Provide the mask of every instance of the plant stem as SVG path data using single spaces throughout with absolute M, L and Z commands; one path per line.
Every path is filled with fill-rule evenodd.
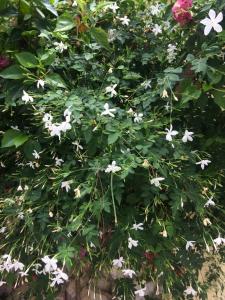
M 111 173 L 111 192 L 113 207 L 114 212 L 115 224 L 117 227 L 118 223 L 116 210 L 115 201 L 113 190 L 113 173 Z

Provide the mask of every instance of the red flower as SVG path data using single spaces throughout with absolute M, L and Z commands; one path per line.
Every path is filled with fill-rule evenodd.
M 4 69 L 5 68 L 10 64 L 10 60 L 6 57 L 4 56 L 0 56 L 0 70 Z

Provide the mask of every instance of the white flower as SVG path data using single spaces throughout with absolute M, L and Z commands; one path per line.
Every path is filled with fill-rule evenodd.
M 162 26 L 161 25 L 155 24 L 152 30 L 155 36 L 156 36 L 161 33 L 162 33 Z
M 119 7 L 116 2 L 115 2 L 111 4 L 107 7 L 113 11 L 113 13 L 116 13 L 116 10 L 120 8 Z
M 185 144 L 187 141 L 193 141 L 192 135 L 195 133 L 191 132 L 190 132 L 187 130 L 186 129 L 183 137 L 182 140 Z
M 131 108 L 127 111 L 127 115 L 128 114 L 132 116 L 134 115 L 134 112 L 132 108 Z
M 206 203 L 205 203 L 204 207 L 215 206 L 216 205 L 214 201 L 212 200 L 213 198 L 212 196 L 211 199 L 210 197 Z
M 150 11 L 152 15 L 158 15 L 160 12 L 160 6 L 157 2 L 157 4 L 153 5 L 150 6 Z
M 69 279 L 68 275 L 58 268 L 56 271 L 52 272 L 53 275 L 55 275 L 55 277 L 50 279 L 53 281 L 51 282 L 50 286 L 53 287 L 57 284 L 57 285 L 62 284 Z
M 212 224 L 209 218 L 205 218 L 203 221 L 204 226 L 212 225 Z
M 70 188 L 71 190 L 70 183 L 71 185 L 71 180 L 69 181 L 65 181 L 61 183 L 61 187 L 62 189 L 65 188 L 66 192 L 69 192 Z
M 40 155 L 38 154 L 41 152 L 37 152 L 35 149 L 32 154 L 35 158 L 36 159 L 40 159 Z
M 137 231 L 138 230 L 143 230 L 144 228 L 143 227 L 143 223 L 136 224 L 136 223 L 132 225 L 134 226 L 130 229 L 133 229 Z
M 79 150 L 83 150 L 83 148 L 79 143 L 79 141 L 74 141 L 76 142 L 71 143 L 76 146 L 76 150 L 78 153 Z
M 49 128 L 52 124 L 52 122 L 53 118 L 51 114 L 47 113 L 45 113 L 43 119 L 42 119 L 45 124 L 45 128 Z
M 150 183 L 156 186 L 156 187 L 160 187 L 160 181 L 162 181 L 166 179 L 162 177 L 157 177 L 152 179 L 151 179 Z
M 65 50 L 67 49 L 67 45 L 66 45 L 61 41 L 60 43 L 56 42 L 54 42 L 54 46 L 56 46 L 55 50 L 56 49 L 59 53 L 61 53 Z
M 45 82 L 45 81 L 41 79 L 40 78 L 37 82 L 37 88 L 39 89 L 41 86 L 44 90 Z
M 17 219 L 23 220 L 24 218 L 24 213 L 23 212 L 19 212 L 17 217 L 19 218 Z
M 128 248 L 131 249 L 133 248 L 131 247 L 137 247 L 138 245 L 138 241 L 137 240 L 133 240 L 130 236 L 128 239 Z
M 168 234 L 165 228 L 161 233 L 160 231 L 160 235 L 161 235 L 165 238 L 169 237 L 168 236 Z
M 205 25 L 204 34 L 205 35 L 207 36 L 213 28 L 216 32 L 221 32 L 223 30 L 221 25 L 218 24 L 223 20 L 223 15 L 221 11 L 216 17 L 216 12 L 212 9 L 210 9 L 209 14 L 209 18 L 207 18 L 203 19 L 200 23 L 204 25 Z
M 145 80 L 141 85 L 142 87 L 143 85 L 145 89 L 151 88 L 151 80 Z
M 23 271 L 19 272 L 20 276 L 23 277 L 27 277 L 29 275 L 28 272 L 29 270 L 24 271 L 26 272 Z
M 201 165 L 201 169 L 204 170 L 205 166 L 208 166 L 209 162 L 210 163 L 212 162 L 209 160 L 202 160 L 198 162 L 197 161 L 196 165 Z
M 116 165 L 116 161 L 112 161 L 112 164 L 111 165 L 109 164 L 106 169 L 105 172 L 107 173 L 111 173 L 109 172 L 115 173 L 121 170 L 121 167 L 120 167 Z
M 168 96 L 169 98 L 168 93 L 166 89 L 164 89 L 161 97 L 164 98 L 168 98 Z
M 135 271 L 134 271 L 130 269 L 126 269 L 122 270 L 124 276 L 127 277 L 128 277 L 132 278 L 134 274 L 135 275 L 136 275 Z
M 13 267 L 15 271 L 20 270 L 21 272 L 24 268 L 24 264 L 16 260 L 15 259 L 12 265 L 12 269 Z
M 167 58 L 169 62 L 170 63 L 171 63 L 175 60 L 177 53 L 176 54 L 177 49 L 176 45 L 170 44 L 169 43 L 167 50 L 168 55 Z
M 134 295 L 138 295 L 140 297 L 144 297 L 145 295 L 146 287 L 141 289 L 135 291 L 134 293 L 136 294 Z
M 122 266 L 124 262 L 124 261 L 123 257 L 118 258 L 120 259 L 114 259 L 113 262 L 113 266 L 118 268 L 122 268 Z
M 104 110 L 105 109 L 101 114 L 102 115 L 108 115 L 112 117 L 114 117 L 116 116 L 112 113 L 117 111 L 116 110 L 115 108 L 111 109 L 110 110 L 109 105 L 107 102 L 104 106 Z
M 76 7 L 78 5 L 77 2 L 78 1 L 73 1 L 72 6 L 72 7 Z
M 194 248 L 194 244 L 192 244 L 196 242 L 194 241 L 187 241 L 186 245 L 185 249 L 186 247 L 186 251 L 190 250 L 188 249 L 191 248 L 193 249 Z
M 60 125 L 56 124 L 51 124 L 49 127 L 51 137 L 52 136 L 58 136 L 58 137 L 60 141 L 61 135 L 62 128 L 60 123 Z
M 0 160 L 0 165 L 3 169 L 4 168 L 6 167 L 4 163 L 1 161 Z
M 167 133 L 166 134 L 166 140 L 168 141 L 172 141 L 173 137 L 174 135 L 175 137 L 178 133 L 178 131 L 174 130 L 173 131 L 173 127 L 174 126 L 170 125 L 170 129 L 166 128 Z
M 6 227 L 2 227 L 0 230 L 0 233 L 5 233 L 7 229 Z
M 117 86 L 117 84 L 113 84 L 115 85 L 111 85 L 105 88 L 106 93 L 110 93 L 111 94 L 110 97 L 116 96 L 117 95 L 117 91 L 116 93 L 115 89 Z
M 44 272 L 47 273 L 51 273 L 53 271 L 57 270 L 57 260 L 54 258 L 49 258 L 49 256 L 44 256 L 41 260 L 43 261 L 45 265 L 44 268 Z
M 221 246 L 219 245 L 225 244 L 225 238 L 221 238 L 220 233 L 219 236 L 215 239 L 213 241 L 216 249 L 216 246 Z
M 74 189 L 75 197 L 76 198 L 80 198 L 81 196 L 81 192 L 79 187 L 78 187 Z
M 17 191 L 23 191 L 23 189 L 21 185 L 19 185 L 17 189 Z
M 188 286 L 184 292 L 185 295 L 189 295 L 196 296 L 197 294 L 197 292 L 191 287 L 193 286 L 189 286 L 189 288 Z
M 143 119 L 143 113 L 134 113 L 134 122 L 136 123 L 140 123 Z
M 22 102 L 23 100 L 25 103 L 26 104 L 30 102 L 33 102 L 34 101 L 33 97 L 29 95 L 26 91 L 23 90 Z
M 64 162 L 64 160 L 57 157 L 55 159 L 55 166 L 61 166 Z
M 0 281 L 0 287 L 5 284 L 6 284 L 6 282 L 1 280 Z
M 128 26 L 130 21 L 130 20 L 127 16 L 123 16 L 125 17 L 119 18 L 122 23 L 122 25 L 124 25 Z

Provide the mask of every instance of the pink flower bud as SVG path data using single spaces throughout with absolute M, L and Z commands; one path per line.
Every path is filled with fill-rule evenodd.
M 190 11 L 188 10 L 187 10 L 190 6 L 188 5 L 192 4 L 192 1 L 188 0 L 178 0 L 174 5 L 172 8 L 172 11 L 174 19 L 182 26 L 183 26 L 192 20 L 192 15 Z M 186 7 L 184 4 L 185 1 L 186 5 Z M 184 6 L 182 6 L 183 4 Z
M 0 70 L 4 69 L 5 68 L 10 64 L 10 60 L 6 57 L 4 56 L 0 56 Z

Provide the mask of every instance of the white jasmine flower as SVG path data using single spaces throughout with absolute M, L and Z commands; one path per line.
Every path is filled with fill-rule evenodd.
M 29 95 L 26 91 L 23 90 L 22 102 L 23 100 L 25 103 L 26 104 L 30 102 L 33 102 L 34 101 L 33 97 Z
M 6 227 L 2 227 L 0 230 L 0 233 L 5 233 L 7 229 Z
M 63 122 L 59 125 L 60 131 L 64 132 L 64 133 L 72 128 L 70 123 L 66 120 L 66 121 Z
M 53 118 L 51 114 L 47 113 L 45 113 L 43 119 L 42 119 L 45 124 L 45 128 L 49 128 L 52 124 L 52 122 Z
M 64 162 L 64 160 L 57 157 L 55 159 L 55 166 L 61 166 Z
M 136 293 L 134 294 L 140 297 L 144 297 L 145 296 L 146 288 L 147 287 L 137 290 L 133 293 Z
M 19 185 L 17 189 L 17 191 L 23 191 L 23 189 L 21 185 Z
M 115 89 L 117 86 L 117 84 L 113 84 L 115 85 L 111 85 L 105 88 L 106 93 L 110 93 L 111 94 L 110 97 L 113 97 L 117 95 L 117 91 L 116 93 Z
M 17 217 L 19 218 L 17 219 L 23 220 L 24 218 L 24 213 L 23 212 L 19 212 Z
M 55 275 L 55 277 L 50 279 L 53 281 L 51 282 L 50 286 L 53 287 L 57 284 L 57 285 L 62 284 L 66 281 L 68 281 L 69 278 L 68 275 L 58 268 L 56 271 L 52 272 L 53 275 Z
M 121 170 L 121 167 L 120 167 L 116 165 L 116 161 L 112 161 L 112 164 L 111 165 L 109 164 L 106 169 L 105 172 L 107 173 L 111 173 L 109 172 L 114 173 L 115 173 Z
M 188 249 L 191 248 L 193 249 L 194 247 L 194 243 L 197 241 L 187 241 L 186 245 L 185 249 L 186 247 L 186 251 L 190 250 Z
M 156 187 L 160 187 L 160 181 L 162 181 L 166 179 L 162 177 L 157 177 L 152 179 L 151 179 L 150 183 L 156 186 Z
M 187 287 L 185 291 L 184 290 L 184 294 L 187 296 L 188 295 L 196 296 L 197 294 L 197 292 L 191 287 L 193 286 L 188 286 L 190 287 Z
M 112 117 L 114 117 L 116 116 L 112 113 L 116 112 L 116 108 L 111 109 L 109 108 L 109 104 L 107 103 L 105 103 L 104 107 L 104 111 L 100 114 L 102 115 L 106 115 L 104 116 L 108 115 Z
M 160 12 L 160 6 L 157 2 L 157 4 L 153 5 L 150 6 L 150 10 L 151 14 L 157 16 Z
M 155 36 L 156 36 L 161 33 L 162 33 L 162 26 L 161 25 L 155 24 L 152 30 Z
M 51 124 L 49 127 L 51 137 L 52 136 L 58 136 L 58 137 L 60 141 L 61 135 L 62 128 L 61 125 L 55 124 Z
M 172 141 L 173 137 L 174 135 L 175 137 L 178 133 L 178 131 L 174 130 L 173 131 L 173 127 L 174 126 L 170 125 L 170 129 L 166 128 L 167 133 L 166 134 L 166 140 L 168 141 Z
M 64 50 L 67 50 L 68 46 L 67 48 L 67 44 L 66 46 L 61 40 L 60 44 L 59 42 L 54 42 L 54 46 L 57 48 L 55 48 L 59 53 L 63 53 Z
M 79 143 L 79 141 L 74 141 L 76 142 L 71 143 L 76 146 L 76 150 L 78 153 L 79 150 L 83 150 L 83 148 Z
M 205 25 L 204 34 L 205 35 L 207 36 L 213 28 L 216 32 L 221 32 L 223 30 L 221 25 L 219 24 L 223 19 L 223 15 L 221 11 L 216 17 L 216 12 L 212 9 L 210 9 L 209 14 L 209 18 L 207 18 L 203 19 L 200 23 L 204 25 Z
M 6 285 L 6 282 L 1 280 L 0 281 L 0 287 L 4 285 L 5 283 Z
M 133 275 L 136 275 L 135 271 L 134 271 L 130 269 L 126 269 L 122 270 L 124 276 L 127 277 L 133 278 Z
M 25 191 L 29 190 L 29 186 L 27 185 L 25 185 L 24 188 Z
M 39 89 L 41 86 L 44 90 L 45 82 L 45 81 L 41 79 L 40 78 L 37 82 L 37 88 Z
M 21 272 L 24 268 L 24 264 L 16 260 L 14 260 L 13 264 L 12 268 L 13 267 L 15 271 L 20 270 Z
M 35 158 L 36 159 L 40 159 L 40 154 L 39 156 L 40 152 L 37 152 L 35 149 L 32 154 Z
M 113 266 L 117 268 L 122 268 L 122 266 L 124 262 L 124 261 L 123 257 L 118 258 L 120 259 L 114 259 L 113 262 Z
M 215 246 L 219 246 L 225 244 L 225 238 L 221 238 L 221 237 L 220 233 L 219 236 L 215 239 L 213 241 L 216 249 L 218 248 Z
M 145 80 L 141 85 L 142 87 L 143 85 L 145 89 L 151 88 L 151 80 Z
M 130 236 L 128 239 L 128 248 L 131 249 L 133 248 L 131 247 L 137 247 L 138 245 L 138 241 L 137 240 L 133 240 Z
M 129 25 L 130 20 L 127 16 L 123 16 L 125 17 L 119 18 L 122 23 L 122 25 L 130 26 Z
M 72 6 L 72 7 L 76 7 L 78 5 L 77 2 L 78 1 L 73 1 Z
M 96 248 L 95 244 L 92 242 L 90 244 L 91 249 L 92 248 Z
M 189 130 L 185 130 L 184 137 L 183 135 L 182 141 L 185 143 L 189 141 L 193 141 L 192 135 L 195 133 L 191 132 L 187 131 Z
M 80 198 L 81 196 L 81 192 L 79 187 L 78 187 L 74 189 L 75 197 L 76 198 Z
M 168 94 L 167 90 L 164 89 L 161 97 L 164 98 L 168 98 L 169 97 Z
M 201 165 L 201 169 L 204 170 L 205 166 L 208 166 L 209 162 L 210 163 L 212 162 L 209 160 L 202 160 L 198 162 L 197 161 L 196 165 Z
M 131 108 L 126 112 L 130 115 L 133 116 L 134 114 L 134 112 L 132 108 Z
M 61 183 L 61 188 L 63 189 L 64 187 L 67 193 L 68 193 L 71 188 L 70 186 L 71 182 L 71 180 L 69 181 L 65 181 Z
M 113 11 L 113 13 L 116 13 L 116 10 L 120 8 L 119 7 L 116 2 L 115 2 L 111 4 L 107 7 Z
M 134 122 L 136 123 L 140 123 L 143 119 L 143 113 L 134 113 Z
M 50 210 L 49 215 L 49 216 L 51 219 L 54 215 Z
M 215 206 L 216 205 L 214 201 L 212 200 L 213 198 L 212 196 L 211 199 L 210 197 L 206 203 L 205 203 L 204 207 Z
M 57 270 L 58 266 L 57 268 L 57 260 L 54 258 L 49 258 L 49 256 L 44 256 L 41 260 L 44 262 L 45 266 L 44 265 L 44 270 L 42 270 L 46 273 L 51 273 L 53 271 Z
M 169 237 L 168 236 L 168 234 L 165 228 L 162 232 L 159 233 L 165 238 Z
M 26 272 L 23 271 L 19 272 L 20 276 L 23 277 L 27 277 L 29 275 L 28 272 L 29 270 L 24 271 Z
M 144 228 L 143 227 L 143 223 L 136 224 L 136 223 L 132 225 L 134 226 L 130 229 L 133 229 L 137 231 L 138 230 L 143 230 Z
M 212 225 L 212 224 L 209 218 L 205 218 L 203 221 L 204 226 Z

